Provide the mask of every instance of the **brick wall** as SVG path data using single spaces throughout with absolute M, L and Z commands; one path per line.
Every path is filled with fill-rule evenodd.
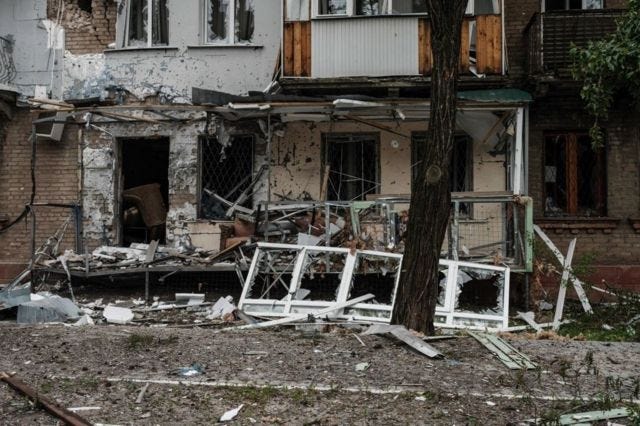
M 6 136 L 3 145 L 3 154 L 0 160 L 0 213 L 6 213 L 12 219 L 18 216 L 29 201 L 31 190 L 30 168 L 31 164 L 31 144 L 29 140 L 31 132 L 31 123 L 35 116 L 27 110 L 19 110 L 11 121 L 7 123 Z M 78 173 L 77 163 L 78 159 L 77 128 L 67 125 L 62 142 L 39 141 L 37 147 L 37 167 L 36 176 L 37 188 L 35 202 L 76 203 L 78 196 Z M 0 282 L 6 281 L 14 276 L 16 272 L 23 268 L 30 258 L 30 222 L 23 221 L 0 235 Z M 36 207 L 37 228 L 36 245 L 40 245 L 62 225 L 71 212 L 61 208 Z M 71 222 L 61 245 L 61 250 L 74 247 L 74 228 Z
M 599 230 L 548 230 L 547 234 L 556 244 L 561 251 L 566 252 L 570 241 L 577 236 L 576 259 L 589 255 L 594 257 L 593 265 L 640 265 L 640 237 L 629 224 L 628 219 L 640 216 L 640 193 L 638 189 L 640 181 L 640 141 L 638 130 L 639 117 L 626 110 L 611 111 L 609 122 L 605 124 L 607 144 L 606 150 L 607 164 L 607 203 L 608 217 L 620 219 L 616 227 L 606 232 Z M 530 132 L 529 191 L 534 200 L 535 217 L 542 217 L 544 210 L 544 189 L 543 162 L 544 132 L 549 130 L 556 131 L 588 130 L 592 122 L 591 118 L 582 111 L 581 101 L 575 94 L 561 93 L 538 99 L 532 104 L 530 117 L 531 123 Z
M 116 22 L 116 10 L 117 4 L 115 0 L 64 0 L 64 7 L 60 15 L 59 10 L 59 0 L 48 0 L 48 17 L 55 22 L 60 17 L 60 23 L 65 29 L 65 49 L 75 54 L 100 53 L 111 43 L 115 42 Z

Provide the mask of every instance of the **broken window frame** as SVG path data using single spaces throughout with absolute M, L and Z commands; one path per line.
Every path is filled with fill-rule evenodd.
M 249 269 L 238 305 L 239 309 L 250 315 L 265 317 L 280 317 L 300 313 L 312 312 L 329 307 L 337 303 L 345 302 L 349 299 L 358 256 L 372 256 L 393 259 L 397 262 L 397 268 L 387 272 L 395 275 L 390 304 L 364 303 L 359 303 L 348 308 L 355 313 L 347 314 L 343 308 L 335 313 L 336 318 L 348 320 L 362 320 L 389 323 L 399 283 L 402 260 L 403 256 L 399 254 L 364 250 L 357 250 L 353 254 L 349 248 L 335 247 L 305 246 L 285 244 L 259 242 Z M 329 300 L 296 300 L 294 296 L 301 287 L 302 277 L 308 252 L 329 253 L 338 253 L 346 255 L 346 260 L 336 298 Z M 257 275 L 262 271 L 258 271 L 258 264 L 264 252 L 270 250 L 298 251 L 293 270 L 287 296 L 279 300 L 273 299 L 251 298 L 249 294 Z M 263 307 L 267 310 L 253 309 L 256 307 Z
M 127 8 L 128 12 L 126 21 L 125 42 L 126 47 L 132 48 L 169 46 L 169 13 L 167 0 L 128 0 Z M 145 21 L 145 16 L 138 16 L 137 20 L 142 20 L 143 30 L 145 40 L 139 39 L 131 39 L 132 30 L 131 25 L 135 14 L 133 9 L 135 3 L 139 4 L 141 8 L 139 13 L 144 13 L 146 8 L 146 24 Z M 157 11 L 164 22 L 160 24 L 154 20 L 154 11 L 156 7 L 164 7 L 164 13 Z M 159 41 L 155 42 L 156 33 Z M 135 43 L 143 41 L 144 45 Z
M 211 0 L 204 0 L 203 21 L 203 28 L 204 44 L 209 45 L 249 45 L 253 44 L 255 33 L 255 0 L 219 0 L 227 3 L 226 12 L 226 22 L 224 22 L 226 35 L 225 38 L 211 39 L 210 35 L 212 32 L 210 26 L 209 20 L 211 16 Z M 251 16 L 252 20 L 250 34 L 248 39 L 241 39 L 239 34 L 241 33 L 239 26 L 241 21 L 239 17 L 239 8 L 242 4 L 246 4 L 246 13 Z
M 373 168 L 374 179 L 367 179 L 363 176 L 365 164 L 361 164 L 362 169 L 359 176 L 342 171 L 329 170 L 328 186 L 327 191 L 327 198 L 332 201 L 348 201 L 365 200 L 367 194 L 378 194 L 381 188 L 381 169 L 380 164 L 381 158 L 380 137 L 378 133 L 362 133 L 358 132 L 338 133 L 333 132 L 322 134 L 322 171 L 323 175 L 330 163 L 330 150 L 332 144 L 361 144 L 364 151 L 364 143 L 372 142 L 374 146 L 373 149 L 374 160 L 366 165 Z M 360 180 L 361 186 L 361 191 L 355 198 L 349 199 L 340 199 L 340 190 L 343 180 L 348 181 Z M 337 176 L 338 189 L 333 184 L 332 175 Z M 335 198 L 332 191 L 336 191 Z M 364 154 L 362 158 L 364 161 Z
M 448 268 L 446 285 L 445 290 L 445 299 L 443 305 L 437 304 L 434 323 L 437 327 L 454 328 L 463 328 L 483 330 L 488 329 L 502 330 L 508 328 L 509 324 L 509 302 L 510 280 L 510 268 L 506 267 L 489 265 L 467 262 L 440 259 L 439 264 Z M 502 285 L 497 306 L 501 307 L 502 311 L 500 315 L 496 314 L 482 314 L 469 312 L 461 310 L 456 307 L 457 300 L 458 280 L 458 275 L 461 267 L 493 271 L 503 275 Z

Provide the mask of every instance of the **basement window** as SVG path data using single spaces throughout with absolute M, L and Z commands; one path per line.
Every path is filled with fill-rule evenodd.
M 581 217 L 606 216 L 606 161 L 604 149 L 593 149 L 590 137 L 586 132 L 572 132 L 560 133 L 546 132 L 545 136 L 544 159 L 545 217 L 561 217 L 566 216 Z
M 168 12 L 166 0 L 129 0 L 129 16 L 127 30 L 127 46 L 132 47 L 143 47 L 164 46 L 168 45 Z
M 379 147 L 378 134 L 323 134 L 324 165 L 329 167 L 329 173 L 327 189 L 328 200 L 353 201 L 366 199 L 366 195 L 377 193 L 380 186 L 379 177 Z
M 201 138 L 200 155 L 200 177 L 201 197 L 199 217 L 206 219 L 225 219 L 228 206 L 221 201 L 219 197 L 232 203 L 236 201 L 251 182 L 253 176 L 254 140 L 253 135 L 235 135 L 230 138 L 230 143 L 225 147 L 214 137 Z M 241 206 L 250 207 L 250 199 Z
M 219 44 L 250 43 L 253 38 L 255 27 L 254 0 L 207 0 L 206 5 L 205 17 L 206 37 L 206 43 Z

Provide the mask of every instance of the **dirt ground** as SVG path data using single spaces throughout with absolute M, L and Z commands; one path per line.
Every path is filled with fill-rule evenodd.
M 363 346 L 350 330 L 335 327 L 328 333 L 303 332 L 292 328 L 216 333 L 216 328 L 194 327 L 99 326 L 71 327 L 60 325 L 19 326 L 9 321 L 0 323 L 0 371 L 14 372 L 24 381 L 65 407 L 90 407 L 77 413 L 97 424 L 212 424 L 226 411 L 244 404 L 232 424 L 477 424 L 514 425 L 536 416 L 552 424 L 559 414 L 625 406 L 625 402 L 638 398 L 640 383 L 640 344 L 511 339 L 511 343 L 538 364 L 540 368 L 526 372 L 509 370 L 478 342 L 467 336 L 431 343 L 447 356 L 437 361 L 416 353 L 398 341 L 378 336 L 362 336 Z M 0 423 L 56 425 L 56 421 L 2 382 L 0 388 Z M 200 363 L 204 373 L 185 378 L 177 374 L 178 368 Z M 145 382 L 150 384 L 140 404 L 134 402 Z M 366 371 L 355 371 L 358 363 L 369 363 Z M 619 424 L 633 424 L 631 419 L 621 419 Z

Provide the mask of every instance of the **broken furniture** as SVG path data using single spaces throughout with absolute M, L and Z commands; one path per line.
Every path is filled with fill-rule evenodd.
M 139 186 L 125 190 L 122 194 L 124 203 L 136 208 L 137 209 L 146 229 L 148 235 L 146 235 L 145 242 L 162 238 L 164 231 L 164 227 L 166 220 L 167 211 L 162 196 L 160 184 L 156 183 Z M 128 214 L 125 219 L 136 217 L 136 212 L 131 210 L 125 210 Z M 134 225 L 129 227 L 135 228 Z

